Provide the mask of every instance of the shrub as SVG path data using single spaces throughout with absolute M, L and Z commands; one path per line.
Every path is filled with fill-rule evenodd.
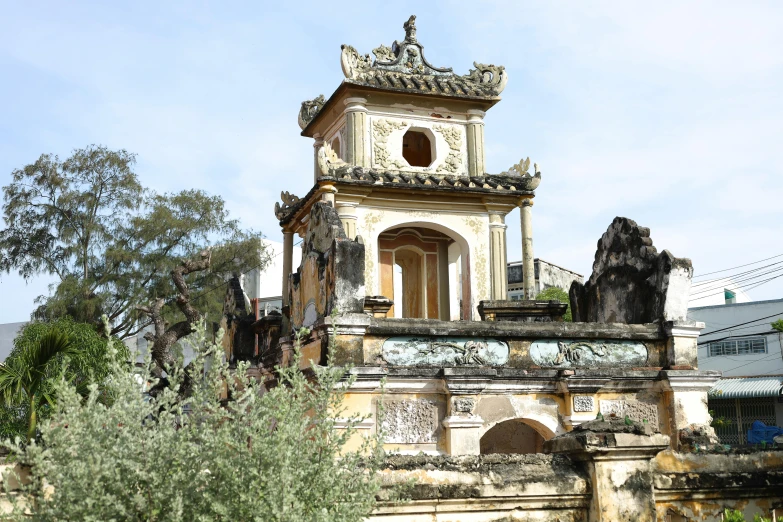
M 118 370 L 106 384 L 107 401 L 101 403 L 97 387 L 93 384 L 85 401 L 65 380 L 57 384 L 60 398 L 50 418 L 41 424 L 42 441 L 23 448 L 10 444 L 17 457 L 32 467 L 32 481 L 23 492 L 33 499 L 33 519 L 42 521 L 67 520 L 96 521 L 119 520 L 169 521 L 360 521 L 372 511 L 379 485 L 375 472 L 382 454 L 377 438 L 364 438 L 359 451 L 344 451 L 349 438 L 356 434 L 355 425 L 361 418 L 348 418 L 349 429 L 335 430 L 335 419 L 344 416 L 342 401 L 344 384 L 352 382 L 348 368 L 314 366 L 310 379 L 299 370 L 300 355 L 297 348 L 291 367 L 279 368 L 278 385 L 268 391 L 247 375 L 247 365 L 241 364 L 232 372 L 221 356 L 220 342 L 207 342 L 203 329 L 191 337 L 199 352 L 187 370 L 192 381 L 192 393 L 184 400 L 179 394 L 185 371 L 177 370 L 167 377 L 170 384 L 150 398 L 141 388 L 157 382 L 148 370 L 136 374 Z
M 556 300 L 568 305 L 566 312 L 563 318 L 564 321 L 568 322 L 572 322 L 572 315 L 570 305 L 570 300 L 567 292 L 557 287 L 549 287 L 538 294 L 535 299 L 538 300 Z

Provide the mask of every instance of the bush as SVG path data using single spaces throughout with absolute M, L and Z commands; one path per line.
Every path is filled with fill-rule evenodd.
M 24 491 L 34 499 L 34 519 L 44 521 L 67 520 L 95 521 L 118 520 L 173 521 L 360 521 L 371 512 L 379 486 L 375 473 L 382 454 L 377 438 L 365 438 L 357 452 L 343 451 L 361 418 L 348 418 L 349 429 L 335 430 L 335 418 L 344 417 L 342 385 L 351 382 L 347 368 L 315 366 L 310 380 L 299 369 L 298 348 L 291 366 L 279 369 L 277 386 L 267 391 L 247 374 L 247 365 L 240 363 L 234 373 L 223 359 L 220 341 L 208 342 L 203 330 L 191 336 L 193 347 L 200 347 L 196 358 L 186 370 L 192 380 L 192 393 L 184 399 L 177 393 L 183 384 L 184 370 L 168 376 L 170 385 L 151 397 L 141 389 L 157 382 L 148 370 L 135 374 L 118 370 L 105 386 L 109 400 L 102 404 L 94 384 L 85 400 L 65 381 L 58 383 L 60 399 L 49 420 L 41 424 L 42 442 L 23 447 L 11 445 L 18 458 L 31 466 L 33 481 Z
M 555 300 L 568 305 L 566 312 L 563 318 L 564 322 L 572 322 L 572 315 L 570 305 L 570 300 L 568 294 L 560 288 L 556 287 L 549 287 L 538 294 L 535 299 L 538 300 Z

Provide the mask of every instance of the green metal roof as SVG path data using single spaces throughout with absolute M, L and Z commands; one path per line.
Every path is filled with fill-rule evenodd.
M 783 377 L 747 377 L 745 378 L 728 378 L 720 379 L 712 388 L 709 393 L 709 398 L 732 399 L 762 397 L 776 397 L 782 395 Z

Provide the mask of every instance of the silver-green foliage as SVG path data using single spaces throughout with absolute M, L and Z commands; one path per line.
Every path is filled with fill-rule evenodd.
M 335 419 L 345 417 L 342 388 L 352 380 L 346 368 L 316 366 L 309 378 L 299 371 L 299 350 L 291 366 L 279 369 L 278 385 L 265 393 L 254 379 L 246 377 L 246 365 L 231 371 L 222 359 L 219 343 L 207 341 L 202 329 L 192 344 L 205 347 L 188 369 L 194 377 L 193 394 L 183 401 L 176 393 L 183 377 L 182 371 L 169 377 L 173 385 L 152 398 L 142 393 L 142 382 L 154 382 L 152 375 L 118 371 L 101 391 L 94 385 L 86 400 L 65 382 L 60 384 L 59 399 L 51 418 L 41 424 L 42 443 L 13 448 L 19 459 L 31 466 L 33 480 L 24 493 L 33 498 L 33 520 L 134 521 L 360 521 L 371 512 L 379 486 L 375 472 L 382 456 L 377 439 L 365 438 L 360 452 L 343 452 L 349 437 L 358 436 L 354 427 L 362 418 L 349 418 L 349 429 L 335 429 Z M 108 393 L 109 401 L 101 400 L 100 393 Z M 227 389 L 229 401 L 219 399 Z

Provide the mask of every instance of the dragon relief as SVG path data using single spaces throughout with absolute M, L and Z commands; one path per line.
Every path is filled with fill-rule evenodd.
M 301 129 L 304 129 L 317 115 L 323 107 L 325 103 L 325 99 L 324 95 L 320 95 L 314 99 L 302 102 L 298 117 L 298 123 Z
M 530 175 L 529 171 L 531 162 L 529 157 L 528 157 L 511 167 L 506 171 L 501 172 L 500 175 L 505 176 L 522 177 L 527 183 L 526 189 L 531 190 L 535 190 L 541 182 L 541 173 L 539 165 L 537 163 L 533 163 L 534 175 Z
M 317 155 L 317 161 L 320 172 L 324 176 L 329 175 L 331 169 L 332 170 L 346 165 L 347 163 L 341 159 L 333 149 L 330 143 L 324 143 L 319 149 Z
M 291 207 L 300 201 L 300 198 L 286 191 L 282 191 L 280 196 L 283 203 L 281 206 L 280 202 L 275 202 L 275 214 L 278 220 L 282 220 L 287 214 Z

